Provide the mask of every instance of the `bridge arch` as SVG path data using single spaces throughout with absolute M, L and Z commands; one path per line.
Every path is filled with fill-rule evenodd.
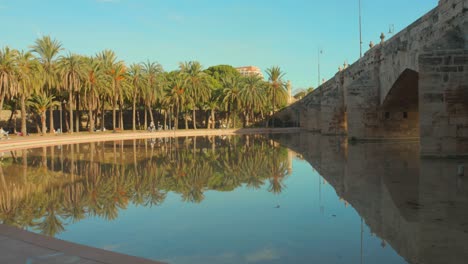
M 419 137 L 419 73 L 411 69 L 407 68 L 400 75 L 396 80 L 385 97 L 381 105 L 381 118 L 384 130 L 387 137 Z

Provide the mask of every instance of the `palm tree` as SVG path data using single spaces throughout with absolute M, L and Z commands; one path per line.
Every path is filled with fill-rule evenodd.
M 26 52 L 22 51 L 17 54 L 16 60 L 16 73 L 17 91 L 19 95 L 20 99 L 21 111 L 21 132 L 23 135 L 27 135 L 26 104 L 26 98 L 30 97 L 32 93 L 39 91 L 42 86 L 41 71 L 41 66 L 38 60 L 33 56 L 31 52 Z
M 222 79 L 224 90 L 223 89 L 224 94 L 223 103 L 225 104 L 225 108 L 228 112 L 227 123 L 229 124 L 231 113 L 233 116 L 233 127 L 235 126 L 236 120 L 237 111 L 241 106 L 241 100 L 239 95 L 241 87 L 241 78 L 237 76 L 231 76 L 227 75 Z
M 63 87 L 68 91 L 69 97 L 69 105 L 70 113 L 69 117 L 70 127 L 69 133 L 73 133 L 73 93 L 79 94 L 81 87 L 81 81 L 86 75 L 85 69 L 85 65 L 83 60 L 80 56 L 69 53 L 67 56 L 61 56 L 58 62 L 57 66 L 60 78 L 62 82 Z M 79 127 L 76 127 L 76 131 L 79 132 Z M 78 103 L 78 94 L 77 96 L 77 105 Z
M 272 97 L 271 96 L 272 108 L 272 116 L 274 116 L 276 110 L 276 106 L 279 105 L 284 104 L 287 97 L 286 86 L 282 79 L 285 75 L 278 66 L 274 66 L 266 70 L 268 77 L 269 84 L 268 89 Z M 272 121 L 272 125 L 274 128 L 274 118 Z
M 54 59 L 59 53 L 62 49 L 62 45 L 58 40 L 53 39 L 49 36 L 44 36 L 41 38 L 36 40 L 34 45 L 31 47 L 33 52 L 37 53 L 40 56 L 39 60 L 42 65 L 44 76 L 44 81 L 47 86 L 47 93 L 51 95 L 53 94 L 52 88 L 55 88 L 58 79 L 56 74 L 55 61 Z M 53 114 L 53 110 L 54 109 L 50 108 L 50 133 L 53 133 L 54 127 Z
M 249 116 L 253 116 L 254 111 L 260 111 L 264 106 L 266 102 L 265 84 L 262 79 L 258 76 L 247 76 L 244 80 L 242 87 L 239 93 L 239 97 L 244 111 L 244 127 L 249 125 Z
M 0 114 L 2 112 L 4 101 L 8 95 L 14 94 L 16 89 L 15 82 L 15 71 L 16 63 L 15 59 L 17 54 L 17 50 L 13 50 L 8 47 L 5 47 L 0 50 Z
M 34 109 L 36 113 L 40 116 L 42 128 L 42 134 L 45 134 L 47 129 L 46 124 L 46 110 L 50 108 L 59 105 L 59 102 L 55 101 L 54 102 L 55 96 L 49 96 L 43 93 L 38 93 L 40 94 L 35 94 L 32 98 L 28 103 L 30 107 Z
M 102 59 L 106 74 L 111 87 L 112 104 L 113 122 L 113 131 L 116 132 L 116 112 L 117 102 L 121 93 L 122 84 L 125 79 L 126 69 L 125 65 L 123 61 L 117 61 L 117 58 L 114 52 L 110 50 L 105 50 L 98 55 Z
M 193 117 L 193 125 L 194 129 L 197 129 L 196 122 L 196 108 L 205 102 L 210 98 L 211 94 L 211 89 L 208 84 L 206 77 L 207 75 L 203 71 L 203 67 L 199 62 L 195 61 L 191 61 L 178 64 L 181 72 L 185 75 L 187 84 L 188 92 L 193 99 L 192 111 Z
M 84 97 L 88 106 L 89 132 L 93 132 L 94 130 L 96 121 L 95 121 L 94 109 L 98 108 L 99 98 L 100 92 L 103 88 L 104 84 L 103 72 L 103 68 L 102 61 L 95 57 L 84 57 L 84 65 L 86 72 L 84 92 Z
M 129 97 L 132 101 L 132 128 L 134 132 L 136 129 L 136 104 L 139 98 L 143 84 L 143 75 L 142 68 L 141 64 L 132 64 L 131 66 L 130 64 L 129 75 L 129 80 L 131 84 L 129 87 L 131 88 L 130 91 L 130 95 Z
M 162 91 L 164 88 L 162 84 L 161 78 L 163 70 L 162 66 L 159 63 L 147 61 L 148 62 L 143 63 L 143 70 L 144 78 L 146 79 L 146 83 L 143 90 L 144 95 L 145 109 L 145 127 L 147 127 L 147 120 L 146 116 L 147 110 L 150 114 L 150 121 L 154 123 L 154 119 L 152 110 L 152 106 L 156 101 L 158 97 L 161 97 Z
M 168 105 L 170 105 L 172 109 L 171 114 L 174 110 L 174 126 L 176 130 L 178 127 L 179 114 L 180 114 L 182 107 L 186 101 L 191 100 L 187 95 L 185 85 L 185 80 L 183 76 L 180 72 L 173 72 L 168 74 L 167 80 L 166 96 L 164 100 Z

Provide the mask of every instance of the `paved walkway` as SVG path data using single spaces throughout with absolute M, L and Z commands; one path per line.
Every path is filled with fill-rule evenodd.
M 3 138 L 0 141 L 0 152 L 8 151 L 16 149 L 23 149 L 37 147 L 65 144 L 92 142 L 132 139 L 149 138 L 174 137 L 197 136 L 212 136 L 227 135 L 250 134 L 284 133 L 292 133 L 299 132 L 301 128 L 275 128 L 273 129 L 259 128 L 253 129 L 214 129 L 210 130 L 206 129 L 188 130 L 175 130 L 167 131 L 145 132 L 133 132 L 129 131 L 113 133 L 111 132 L 99 132 L 93 133 L 83 132 L 70 134 L 64 133 L 65 134 L 50 135 L 48 134 L 44 136 L 39 135 L 23 136 L 18 136 L 12 135 L 9 139 Z
M 80 245 L 53 238 L 40 235 L 5 225 L 0 225 L 0 263 L 17 264 L 130 264 L 161 264 L 162 262 L 153 261 L 145 259 L 112 252 Z

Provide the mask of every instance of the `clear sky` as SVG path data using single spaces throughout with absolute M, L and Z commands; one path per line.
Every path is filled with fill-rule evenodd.
M 91 55 L 105 49 L 113 49 L 119 57 L 129 63 L 149 60 L 158 61 L 167 70 L 176 69 L 179 61 L 198 60 L 206 67 L 219 64 L 229 64 L 235 66 L 255 65 L 265 69 L 274 65 L 280 66 L 286 73 L 285 79 L 291 80 L 295 89 L 317 85 L 317 52 L 319 48 L 324 49 L 321 58 L 322 77 L 327 79 L 333 76 L 344 61 L 354 62 L 359 56 L 358 0 L 238 0 L 234 1 L 228 0 L 0 0 L 0 45 L 26 50 L 38 36 L 49 35 L 61 41 L 67 50 L 77 53 Z M 384 31 L 388 35 L 389 25 L 393 24 L 397 33 L 437 5 L 438 0 L 361 0 L 363 17 L 363 49 L 367 50 L 369 41 L 378 42 L 380 33 Z

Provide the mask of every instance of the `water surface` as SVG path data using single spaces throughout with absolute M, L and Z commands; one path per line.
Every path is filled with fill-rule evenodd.
M 467 160 L 421 160 L 418 155 L 418 142 L 347 145 L 344 139 L 306 134 L 291 135 L 212 137 L 120 141 L 56 146 L 4 153 L 0 174 L 0 222 L 73 242 L 123 253 L 173 263 L 463 263 L 467 256 L 468 200 L 466 180 L 457 174 L 461 164 L 467 164 Z

